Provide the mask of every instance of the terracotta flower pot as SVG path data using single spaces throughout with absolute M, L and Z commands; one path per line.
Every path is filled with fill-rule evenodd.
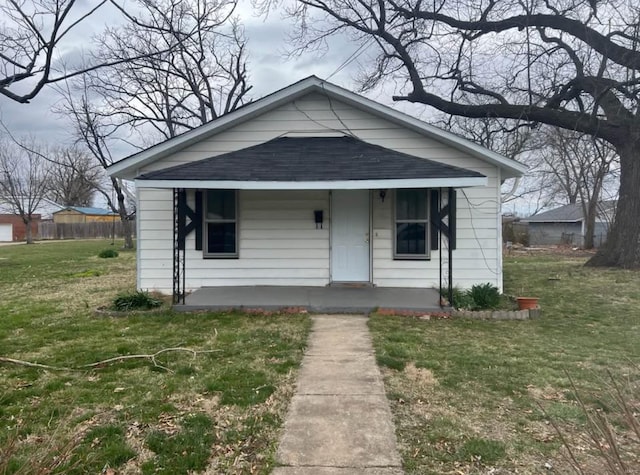
M 530 309 L 534 309 L 539 308 L 538 302 L 539 298 L 535 297 L 517 297 L 518 306 L 520 310 Z

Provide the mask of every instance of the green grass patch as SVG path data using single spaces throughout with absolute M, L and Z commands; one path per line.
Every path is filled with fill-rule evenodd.
M 64 467 L 64 472 L 70 474 L 99 473 L 106 467 L 117 468 L 136 456 L 136 453 L 127 443 L 124 429 L 118 425 L 106 425 L 95 427 L 88 431 L 80 444 L 76 447 L 72 457 L 67 466 Z
M 87 270 L 70 274 L 70 277 L 74 278 L 78 278 L 97 277 L 103 274 L 101 271 L 96 269 L 87 269 Z
M 205 383 L 205 387 L 206 391 L 219 393 L 221 404 L 231 404 L 241 406 L 246 406 L 264 402 L 275 391 L 275 387 L 269 383 L 269 379 L 264 372 L 241 367 L 229 367 L 216 378 Z
M 196 414 L 185 418 L 179 431 L 174 434 L 168 434 L 160 431 L 156 431 L 149 434 L 146 440 L 147 447 L 155 453 L 154 459 L 143 464 L 142 473 L 147 474 L 166 474 L 189 473 L 193 471 L 200 471 L 206 468 L 211 452 L 211 446 L 215 440 L 212 419 L 202 414 Z
M 507 454 L 503 443 L 498 441 L 479 438 L 473 438 L 464 442 L 458 450 L 456 456 L 461 461 L 465 461 L 480 462 L 484 464 L 492 464 L 500 460 Z
M 542 318 L 526 321 L 425 320 L 375 315 L 370 320 L 377 360 L 383 371 L 407 473 L 483 473 L 479 466 L 490 466 L 506 472 L 538 473 L 541 460 L 550 460 L 557 473 L 573 472 L 561 452 L 562 442 L 547 418 L 551 416 L 574 446 L 584 447 L 584 440 L 589 440 L 586 417 L 577 400 L 567 374 L 571 376 L 582 399 L 590 409 L 605 414 L 619 431 L 622 442 L 634 439 L 620 421 L 619 406 L 612 402 L 610 372 L 621 387 L 640 379 L 640 273 L 626 270 L 585 268 L 583 259 L 554 256 L 505 258 L 505 295 L 528 294 L 541 297 Z M 587 468 L 586 473 L 605 473 L 595 450 L 591 447 L 575 451 Z
M 394 370 L 401 371 L 405 368 L 406 362 L 401 359 L 395 358 L 389 355 L 384 354 L 376 355 L 376 360 L 378 365 L 386 367 Z
M 305 315 L 258 316 L 239 313 L 210 313 L 184 314 L 161 308 L 152 313 L 132 313 L 124 317 L 94 316 L 95 308 L 109 307 L 114 298 L 135 288 L 135 252 L 121 250 L 118 259 L 101 259 L 96 256 L 110 241 L 68 241 L 24 246 L 0 247 L 0 356 L 63 367 L 75 367 L 119 356 L 151 354 L 168 347 L 185 347 L 203 351 L 195 355 L 184 351 L 158 354 L 155 362 L 169 370 L 161 370 L 148 359 L 130 359 L 108 363 L 92 370 L 68 372 L 46 371 L 14 365 L 0 365 L 0 473 L 100 473 L 106 465 L 116 470 L 175 473 L 206 470 L 212 473 L 268 473 L 273 465 L 279 428 L 294 388 L 295 370 L 300 364 L 311 322 Z

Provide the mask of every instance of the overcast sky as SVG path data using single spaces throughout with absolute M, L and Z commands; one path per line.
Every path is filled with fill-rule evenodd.
M 287 35 L 292 25 L 277 11 L 267 16 L 256 16 L 248 0 L 241 0 L 236 12 L 240 16 L 248 42 L 248 68 L 252 89 L 250 93 L 251 99 L 255 100 L 310 75 L 327 79 L 360 46 L 344 38 L 333 38 L 330 47 L 330 53 L 320 56 L 315 52 L 292 58 L 286 56 Z M 67 143 L 71 140 L 69 126 L 61 116 L 55 114 L 52 110 L 59 98 L 54 89 L 48 86 L 29 104 L 19 104 L 0 95 L 0 119 L 15 137 L 32 136 L 47 144 Z M 88 47 L 91 35 L 103 30 L 106 25 L 112 25 L 120 20 L 120 15 L 114 10 L 104 9 L 76 27 L 71 37 L 60 48 L 59 53 L 67 65 L 81 56 L 83 47 Z M 357 60 L 348 67 L 331 77 L 329 81 L 351 90 L 357 89 L 354 79 L 358 69 Z M 388 95 L 374 94 L 370 98 L 393 106 Z M 424 109 L 403 104 L 394 106 L 402 110 L 420 113 Z M 93 0 L 82 0 L 87 5 Z

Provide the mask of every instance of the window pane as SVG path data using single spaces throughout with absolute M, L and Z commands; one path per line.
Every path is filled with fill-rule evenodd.
M 235 223 L 208 223 L 207 228 L 207 253 L 215 253 L 236 254 L 236 227 Z
M 427 219 L 427 191 L 419 189 L 399 189 L 396 193 L 396 219 L 398 220 Z
M 236 215 L 235 206 L 236 202 L 235 197 L 235 192 L 232 190 L 209 190 L 207 193 L 207 214 L 206 219 L 235 219 Z
M 426 255 L 426 225 L 423 223 L 398 223 L 396 226 L 396 254 L 419 255 Z

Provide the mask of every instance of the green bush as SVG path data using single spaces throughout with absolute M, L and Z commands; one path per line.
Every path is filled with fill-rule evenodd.
M 453 288 L 451 306 L 457 309 L 480 310 L 494 309 L 501 307 L 501 297 L 498 288 L 489 283 L 475 285 L 469 290 L 463 290 L 456 287 Z M 448 300 L 448 289 L 443 289 L 441 295 Z
M 473 305 L 473 301 L 472 301 L 468 291 L 461 289 L 455 286 L 452 290 L 452 298 L 450 303 L 449 301 L 450 306 L 459 309 L 463 308 L 468 309 Z M 441 297 L 448 301 L 449 297 L 448 289 L 444 287 L 441 292 Z
M 473 286 L 469 292 L 469 295 L 473 303 L 473 309 L 477 310 L 494 309 L 500 306 L 500 293 L 497 287 L 489 283 L 485 283 L 483 284 L 478 284 Z
M 113 258 L 118 257 L 119 253 L 115 249 L 109 248 L 103 250 L 99 252 L 98 257 L 103 258 Z
M 125 311 L 145 309 L 147 310 L 161 306 L 162 302 L 161 300 L 152 296 L 147 291 L 137 291 L 131 293 L 121 294 L 116 297 L 113 302 L 113 309 L 119 311 Z

